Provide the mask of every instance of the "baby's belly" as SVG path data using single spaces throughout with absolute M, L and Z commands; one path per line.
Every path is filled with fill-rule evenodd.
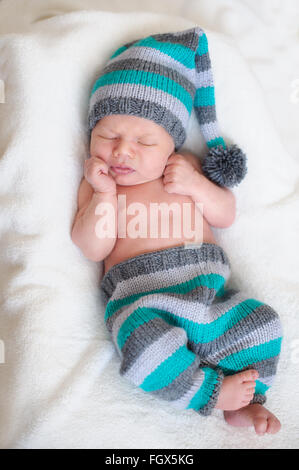
M 168 248 L 188 243 L 200 242 L 216 243 L 211 228 L 202 215 L 202 211 L 196 206 L 191 197 L 166 193 L 161 185 L 156 183 L 152 188 L 149 183 L 140 187 L 135 186 L 134 192 L 127 187 L 119 188 L 118 195 L 126 196 L 119 205 L 118 218 L 118 236 L 113 249 L 104 262 L 104 274 L 108 271 L 112 266 L 128 259 L 144 253 Z M 138 206 L 133 207 L 129 205 L 137 202 Z

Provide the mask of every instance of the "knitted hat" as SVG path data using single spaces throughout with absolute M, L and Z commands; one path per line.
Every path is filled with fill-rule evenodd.
M 203 172 L 208 178 L 221 186 L 234 186 L 242 180 L 246 173 L 246 156 L 235 144 L 228 149 L 219 131 L 216 113 L 214 86 L 206 34 L 199 26 L 188 30 L 173 33 L 157 34 L 123 45 L 113 54 L 94 85 L 90 97 L 88 121 L 90 133 L 100 119 L 108 115 L 117 114 L 133 115 L 151 120 L 164 127 L 174 140 L 176 151 L 182 146 L 186 138 L 186 132 L 193 105 L 200 128 L 209 150 L 202 164 Z

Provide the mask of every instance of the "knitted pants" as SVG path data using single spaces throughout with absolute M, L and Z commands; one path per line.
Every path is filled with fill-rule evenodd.
M 225 284 L 230 274 L 229 260 L 222 248 L 214 244 L 203 243 L 192 247 L 182 245 L 139 255 L 115 265 L 104 275 L 101 285 L 102 298 L 106 305 L 105 322 L 121 358 L 120 373 L 140 388 L 170 402 L 178 408 L 195 410 L 202 415 L 208 416 L 215 406 L 224 376 L 231 375 L 250 368 L 258 370 L 259 374 L 252 403 L 263 404 L 266 400 L 265 393 L 272 384 L 276 371 L 282 340 L 281 324 L 277 313 L 268 305 L 234 290 L 227 289 Z

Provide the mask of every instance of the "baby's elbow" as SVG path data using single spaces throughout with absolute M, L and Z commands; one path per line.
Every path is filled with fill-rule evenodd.
M 227 207 L 227 209 L 225 212 L 225 214 L 223 228 L 227 228 L 231 226 L 234 222 L 236 217 L 236 200 L 234 194 L 229 190 L 228 189 L 229 195 L 229 199 Z
M 235 214 L 229 213 L 231 214 L 227 214 L 227 215 L 221 224 L 222 225 L 218 228 L 227 228 L 233 225 L 235 218 Z
M 229 190 L 227 188 L 227 196 L 228 194 L 227 202 L 223 208 L 222 206 L 222 211 L 218 218 L 217 223 L 215 226 L 217 228 L 227 228 L 229 227 L 234 223 L 236 215 L 236 202 L 234 194 Z

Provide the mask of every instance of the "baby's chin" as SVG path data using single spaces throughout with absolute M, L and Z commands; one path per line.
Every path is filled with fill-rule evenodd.
M 132 173 L 133 174 L 123 175 L 112 175 L 115 180 L 115 181 L 118 186 L 135 186 L 148 183 L 162 179 L 162 175 L 155 177 L 149 178 L 145 178 L 136 174 Z
M 156 182 L 157 183 L 159 183 L 161 179 L 162 178 L 154 178 L 156 179 L 148 180 L 143 180 L 131 182 L 122 182 L 116 181 L 116 185 L 119 187 L 132 186 L 139 186 L 148 184 Z

